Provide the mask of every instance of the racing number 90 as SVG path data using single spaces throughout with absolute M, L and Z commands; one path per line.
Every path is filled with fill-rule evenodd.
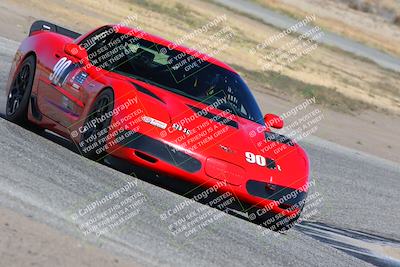
M 53 84 L 57 85 L 62 77 L 65 76 L 64 73 L 72 63 L 72 61 L 66 59 L 68 58 L 64 57 L 57 62 L 53 69 L 53 72 L 50 74 L 49 79 Z
M 266 158 L 260 155 L 256 155 L 250 152 L 246 152 L 245 154 L 247 162 L 254 164 L 256 163 L 257 164 L 261 166 L 266 166 L 267 160 L 266 162 Z

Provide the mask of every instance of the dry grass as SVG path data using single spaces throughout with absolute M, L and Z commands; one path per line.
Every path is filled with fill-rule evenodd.
M 339 1 L 321 0 L 253 0 L 253 1 L 265 6 L 287 14 L 293 17 L 298 18 L 304 17 L 310 14 L 316 14 L 318 19 L 316 23 L 323 28 L 348 37 L 394 55 L 400 56 L 400 47 L 398 44 L 400 41 L 400 5 L 398 1 L 394 0 L 343 0 Z
M 368 13 L 376 14 L 385 18 L 390 22 L 394 22 L 394 18 L 400 15 L 400 2 L 395 0 L 341 0 L 341 2 L 345 3 L 351 8 L 360 11 Z
M 137 21 L 133 22 L 130 26 L 139 27 L 149 32 L 171 40 L 176 40 L 217 17 L 226 14 L 227 20 L 221 25 L 210 32 L 217 32 L 221 27 L 229 25 L 235 34 L 225 50 L 215 56 L 231 65 L 243 74 L 254 90 L 270 93 L 277 92 L 283 97 L 296 101 L 300 98 L 316 96 L 319 103 L 346 112 L 352 112 L 366 109 L 385 110 L 392 113 L 400 114 L 400 93 L 398 89 L 398 74 L 381 68 L 373 63 L 329 47 L 321 46 L 310 54 L 301 58 L 280 72 L 275 66 L 268 72 L 262 71 L 257 62 L 261 54 L 251 54 L 247 51 L 271 35 L 278 34 L 280 31 L 259 21 L 208 2 L 196 0 L 189 0 L 185 2 L 174 0 L 168 1 L 142 0 L 138 1 L 118 0 L 91 0 L 45 1 L 33 0 L 28 3 L 21 0 L 11 2 L 25 6 L 30 15 L 32 9 L 37 11 L 23 27 L 28 28 L 34 19 L 47 19 L 79 31 L 84 32 L 103 24 L 114 23 L 119 23 L 124 17 L 137 15 Z M 211 33 L 204 33 L 186 41 L 185 45 L 191 47 L 205 41 Z M 262 52 L 271 51 L 294 39 L 294 36 L 287 36 Z M 73 24 L 70 18 L 71 11 L 77 19 Z

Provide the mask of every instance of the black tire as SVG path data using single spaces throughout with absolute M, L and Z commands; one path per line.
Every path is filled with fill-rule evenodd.
M 103 158 L 106 154 L 104 147 L 106 143 L 106 138 L 108 134 L 108 129 L 111 122 L 112 116 L 107 116 L 111 114 L 114 107 L 114 98 L 113 89 L 107 88 L 100 93 L 96 98 L 89 112 L 84 125 L 84 131 L 81 135 L 81 138 L 78 146 L 80 151 L 82 155 L 88 158 L 95 160 L 99 160 Z M 96 123 L 92 122 L 96 121 Z
M 7 97 L 6 110 L 6 116 L 7 120 L 8 120 L 21 125 L 25 125 L 27 122 L 27 114 L 29 105 L 29 101 L 33 84 L 35 74 L 36 66 L 36 62 L 35 57 L 32 55 L 28 57 L 21 63 L 16 72 Z

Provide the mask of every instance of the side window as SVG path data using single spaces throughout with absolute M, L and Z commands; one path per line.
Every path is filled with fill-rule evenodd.
M 89 51 L 93 51 L 93 47 L 97 44 L 99 40 L 104 39 L 101 37 L 105 37 L 107 35 L 106 33 L 110 28 L 111 27 L 106 26 L 99 29 L 90 35 L 86 37 L 83 41 L 81 41 L 80 45 L 88 51 L 89 54 Z
M 109 46 L 113 39 L 116 38 L 116 34 L 112 31 L 110 27 L 106 26 L 106 27 L 101 28 L 89 36 L 79 44 L 86 49 L 89 57 L 89 61 L 90 61 L 92 65 L 100 67 L 104 69 L 108 69 L 109 65 L 107 62 L 110 59 L 104 55 L 114 48 Z

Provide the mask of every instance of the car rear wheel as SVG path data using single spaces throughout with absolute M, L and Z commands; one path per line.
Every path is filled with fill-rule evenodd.
M 113 90 L 108 88 L 102 91 L 96 98 L 90 110 L 87 118 L 83 127 L 84 131 L 81 136 L 81 139 L 79 145 L 80 150 L 83 156 L 96 160 L 103 158 L 106 153 L 105 145 L 109 127 L 112 119 L 112 111 L 114 107 L 114 97 Z
M 6 118 L 10 121 L 20 124 L 25 124 L 27 121 L 27 113 L 29 105 L 29 100 L 31 93 L 35 72 L 36 62 L 34 56 L 28 56 L 20 65 L 17 71 L 14 79 L 12 83 L 7 97 L 6 108 Z

